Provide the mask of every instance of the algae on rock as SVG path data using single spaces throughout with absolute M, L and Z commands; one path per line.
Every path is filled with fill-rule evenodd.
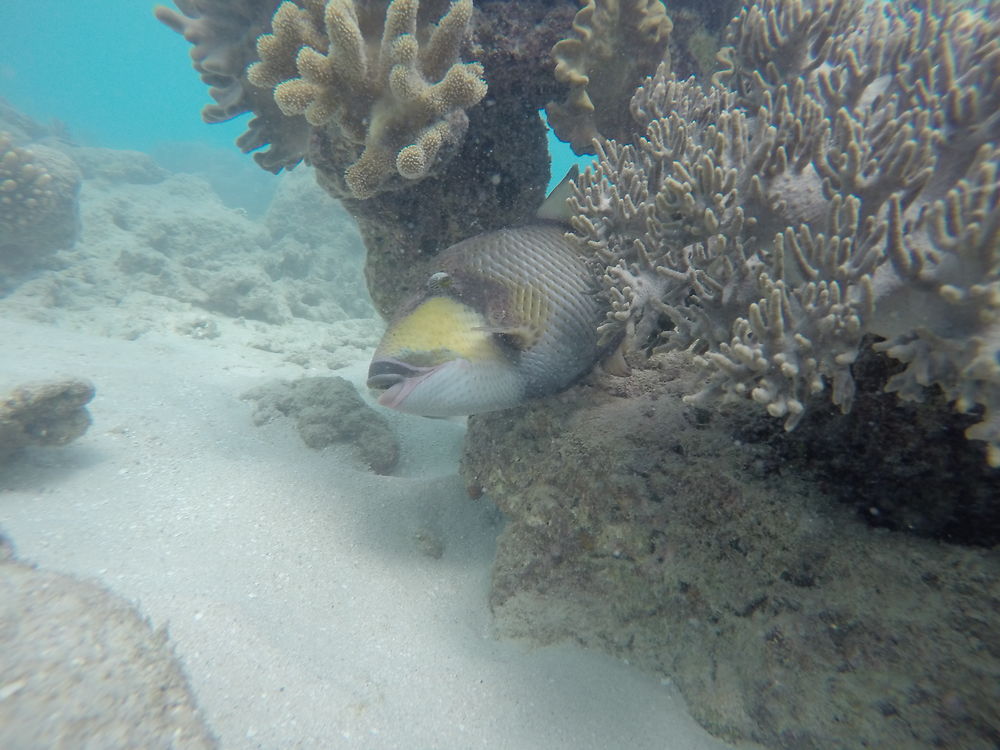
M 767 431 L 768 421 L 741 402 L 720 412 L 684 403 L 682 396 L 696 388 L 702 377 L 687 352 L 659 355 L 659 369 L 636 370 L 627 378 L 600 377 L 546 401 L 470 419 L 462 471 L 466 484 L 496 502 L 508 520 L 499 540 L 490 600 L 499 633 L 549 643 L 567 639 L 606 651 L 677 683 L 697 721 L 729 740 L 753 740 L 772 747 L 985 747 L 995 741 L 1000 719 L 996 677 L 1000 672 L 999 558 L 991 549 L 953 545 L 872 527 L 827 494 L 801 467 L 780 458 L 766 442 L 750 442 L 751 428 Z
M 348 380 L 338 377 L 311 377 L 292 381 L 280 381 L 255 388 L 244 394 L 242 398 L 257 402 L 253 418 L 256 425 L 266 424 L 279 416 L 294 418 L 301 438 L 310 448 L 319 449 L 335 444 L 350 443 L 361 459 L 376 474 L 389 474 L 399 459 L 399 443 L 384 417 L 367 405 Z
M 91 423 L 91 418 L 86 406 L 92 399 L 95 393 L 94 386 L 86 380 L 71 379 L 69 380 L 36 382 L 19 385 L 0 397 L 0 464 L 10 460 L 28 446 L 63 446 L 84 435 Z

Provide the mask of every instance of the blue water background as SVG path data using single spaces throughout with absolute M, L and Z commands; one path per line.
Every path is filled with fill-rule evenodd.
M 190 65 L 188 42 L 152 17 L 155 4 L 136 0 L 104 0 L 98 4 L 69 0 L 0 0 L 0 94 L 18 109 L 41 122 L 62 121 L 77 144 L 151 152 L 166 168 L 178 171 L 202 171 L 208 161 L 217 160 L 216 167 L 240 173 L 245 181 L 250 167 L 261 173 L 250 181 L 263 186 L 268 175 L 255 167 L 249 156 L 241 156 L 232 141 L 244 130 L 248 114 L 227 123 L 208 125 L 200 121 L 200 108 L 210 102 L 207 89 Z M 550 137 L 552 184 L 560 179 L 576 159 L 566 145 Z

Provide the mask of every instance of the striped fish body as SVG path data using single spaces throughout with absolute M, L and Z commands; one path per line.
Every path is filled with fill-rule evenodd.
M 402 411 L 430 416 L 455 416 L 509 408 L 527 399 L 554 393 L 570 385 L 593 366 L 600 354 L 595 331 L 604 313 L 597 299 L 595 279 L 580 256 L 564 237 L 564 227 L 553 222 L 496 231 L 462 241 L 440 254 L 423 292 L 403 306 L 389 325 L 369 369 L 369 386 L 383 390 L 379 403 Z

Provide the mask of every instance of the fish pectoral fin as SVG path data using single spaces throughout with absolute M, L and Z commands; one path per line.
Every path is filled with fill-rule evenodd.
M 474 329 L 480 331 L 502 336 L 509 340 L 517 349 L 523 350 L 529 348 L 536 343 L 540 336 L 541 332 L 529 326 L 481 326 Z
M 606 372 L 611 375 L 619 377 L 628 377 L 631 373 L 631 368 L 626 361 L 625 354 L 626 341 L 624 337 L 621 342 L 609 353 L 608 353 L 600 363 L 601 368 Z

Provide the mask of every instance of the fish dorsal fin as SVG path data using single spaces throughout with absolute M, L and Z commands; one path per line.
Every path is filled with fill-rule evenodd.
M 538 219 L 556 221 L 561 223 L 568 224 L 573 212 L 568 203 L 568 199 L 572 194 L 572 184 L 577 178 L 579 171 L 578 165 L 574 164 L 569 170 L 561 182 L 555 186 L 538 209 L 536 215 Z

